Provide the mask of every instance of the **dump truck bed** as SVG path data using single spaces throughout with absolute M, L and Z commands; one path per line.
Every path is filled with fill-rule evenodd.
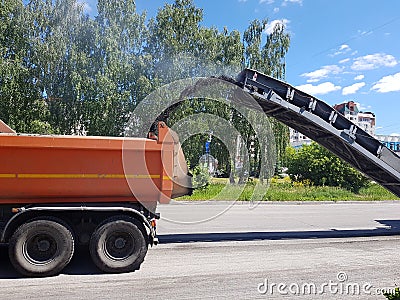
M 165 127 L 165 133 L 161 132 L 158 140 L 139 138 L 84 137 L 76 136 L 61 136 L 19 135 L 11 133 L 0 134 L 0 154 L 2 161 L 0 168 L 0 204 L 67 202 L 132 202 L 136 201 L 157 202 L 168 202 L 172 196 L 173 158 L 174 142 L 168 133 L 169 129 Z

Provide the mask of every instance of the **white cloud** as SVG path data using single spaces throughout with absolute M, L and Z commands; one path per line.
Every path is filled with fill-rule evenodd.
M 274 13 L 278 13 L 280 9 L 278 8 L 280 7 L 275 7 L 273 10 Z
M 400 134 L 398 133 L 393 133 L 389 135 L 395 137 L 400 137 Z
M 354 76 L 354 80 L 361 80 L 365 78 L 365 76 L 361 74 L 359 76 L 358 74 L 355 78 Z
M 355 102 L 355 103 L 360 111 L 364 111 L 371 110 L 372 108 L 370 105 L 366 106 L 365 106 L 362 104 L 358 102 Z M 377 127 L 376 129 L 378 129 Z
M 356 50 L 352 52 L 351 55 L 353 56 L 357 54 L 358 52 L 358 50 Z
M 287 6 L 289 2 L 290 3 L 294 3 L 297 4 L 302 5 L 303 0 L 284 0 L 282 4 L 282 6 Z
M 247 0 L 238 0 L 238 2 L 244 2 L 242 3 L 249 1 Z
M 342 93 L 342 95 L 347 95 L 354 94 L 361 88 L 365 86 L 365 82 L 360 82 L 343 88 Z
M 345 58 L 347 59 L 343 59 L 338 62 L 341 64 L 345 63 L 351 60 L 350 59 L 350 58 Z
M 354 59 L 353 65 L 350 67 L 354 70 L 369 70 L 376 69 L 380 67 L 392 67 L 396 66 L 398 62 L 397 61 L 394 56 L 383 53 L 375 53 L 377 54 L 372 54 L 360 57 Z
M 351 49 L 347 44 L 343 44 L 330 56 L 335 56 L 346 53 L 350 51 L 351 51 Z
M 274 3 L 274 0 L 259 0 L 259 4 L 261 4 L 265 3 L 270 4 Z
M 363 36 L 369 35 L 373 33 L 373 30 L 365 31 L 367 30 L 361 31 L 363 30 L 358 30 L 358 35 Z
M 307 77 L 307 82 L 317 82 L 324 78 L 328 77 L 331 74 L 338 74 L 342 72 L 344 67 L 340 67 L 336 65 L 326 65 L 328 66 L 324 66 L 320 69 L 308 73 L 304 73 L 300 76 Z
M 271 34 L 274 30 L 275 26 L 279 25 L 283 25 L 285 28 L 287 24 L 291 22 L 290 21 L 286 19 L 282 19 L 280 20 L 274 20 L 268 23 L 265 29 L 265 31 L 267 34 Z
M 304 92 L 308 93 L 312 95 L 320 95 L 325 94 L 336 91 L 341 89 L 341 87 L 339 86 L 335 86 L 333 83 L 329 82 L 325 82 L 315 86 L 311 84 L 306 84 L 298 86 L 296 86 L 296 88 Z
M 386 76 L 382 78 L 376 83 L 375 83 L 371 89 L 374 90 L 379 93 L 384 93 L 396 91 L 400 91 L 400 72 L 393 75 Z

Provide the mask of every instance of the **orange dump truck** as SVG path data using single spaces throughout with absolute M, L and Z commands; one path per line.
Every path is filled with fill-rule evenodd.
M 88 245 L 93 262 L 101 271 L 114 273 L 134 271 L 139 268 L 147 252 L 148 246 L 157 243 L 156 232 L 156 219 L 160 217 L 155 211 L 158 202 L 167 204 L 172 198 L 191 193 L 191 182 L 183 153 L 175 133 L 162 122 L 158 123 L 158 133 L 147 138 L 125 138 L 33 135 L 17 134 L 0 120 L 0 155 L 2 159 L 0 166 L 0 242 L 8 245 L 10 260 L 18 272 L 26 276 L 48 276 L 58 274 L 71 260 L 76 245 Z

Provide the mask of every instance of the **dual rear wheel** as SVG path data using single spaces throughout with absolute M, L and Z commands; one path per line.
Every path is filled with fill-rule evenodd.
M 74 252 L 74 239 L 70 230 L 64 225 L 56 220 L 50 220 L 43 219 L 32 221 L 24 224 L 19 227 L 12 236 L 9 243 L 9 253 L 10 261 L 18 272 L 26 276 L 50 276 L 58 274 L 70 261 Z
M 104 272 L 111 273 L 131 272 L 139 269 L 141 264 L 144 260 L 147 250 L 148 243 L 138 225 L 136 225 L 134 220 L 125 218 L 112 218 L 97 228 L 92 235 L 89 247 L 90 247 L 90 253 L 93 261 L 98 268 Z
M 74 237 L 71 230 L 61 220 L 55 219 L 39 219 L 22 224 L 14 233 L 9 242 L 9 254 L 10 260 L 17 271 L 23 275 L 39 277 L 52 276 L 60 273 L 72 258 L 74 251 Z M 90 254 L 94 263 L 101 271 L 109 273 L 118 273 L 135 271 L 139 268 L 147 252 L 147 248 L 148 244 L 141 227 L 135 220 L 124 217 L 116 217 L 106 221 L 97 227 L 92 236 L 89 245 Z

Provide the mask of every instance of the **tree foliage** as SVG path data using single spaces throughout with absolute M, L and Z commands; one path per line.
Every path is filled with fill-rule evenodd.
M 308 181 L 317 186 L 336 186 L 345 188 L 354 192 L 358 192 L 362 187 L 366 187 L 370 181 L 366 177 L 323 147 L 315 143 L 311 143 L 310 145 L 304 145 L 299 149 L 297 151 L 292 148 L 288 148 L 285 160 L 290 176 L 293 181 L 302 182 Z
M 245 50 L 244 61 L 244 66 L 252 68 L 279 79 L 284 79 L 286 66 L 285 61 L 285 57 L 290 45 L 290 36 L 285 30 L 283 24 L 277 23 L 272 33 L 267 36 L 267 40 L 263 46 L 262 43 L 263 32 L 265 32 L 268 22 L 265 18 L 264 20 L 253 20 L 245 32 L 243 37 Z M 270 118 L 270 122 L 275 136 L 276 146 L 276 151 L 278 158 L 278 163 L 282 158 L 289 141 L 289 131 L 288 127 L 275 119 Z

